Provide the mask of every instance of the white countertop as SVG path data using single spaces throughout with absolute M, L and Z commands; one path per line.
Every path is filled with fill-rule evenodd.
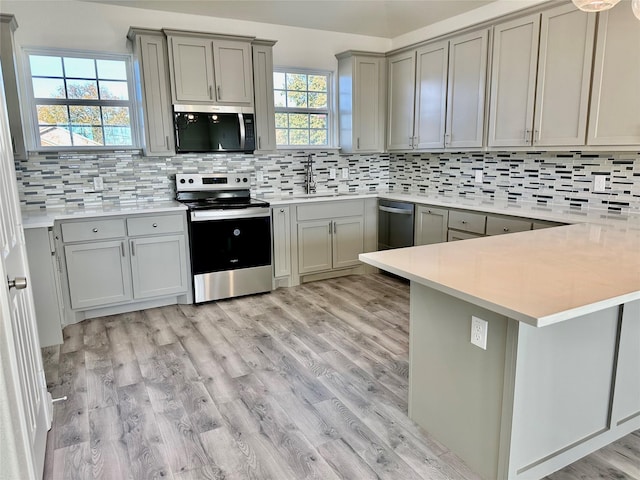
M 55 220 L 75 219 L 79 219 L 87 217 L 95 217 L 125 215 L 169 212 L 170 211 L 182 211 L 186 210 L 186 206 L 176 201 L 168 200 L 170 201 L 146 202 L 98 207 L 71 207 L 56 209 L 22 210 L 22 221 L 24 229 L 52 227 Z

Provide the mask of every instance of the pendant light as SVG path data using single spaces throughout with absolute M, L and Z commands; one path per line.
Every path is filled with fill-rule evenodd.
M 572 0 L 575 6 L 579 9 L 586 12 L 595 12 L 607 10 L 615 6 L 621 0 Z M 634 0 L 634 5 L 640 3 L 640 0 Z
M 640 0 L 632 0 L 632 9 L 635 16 L 640 20 Z

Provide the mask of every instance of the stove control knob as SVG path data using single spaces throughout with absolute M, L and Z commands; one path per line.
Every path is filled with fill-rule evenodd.
M 241 181 L 242 180 L 238 177 L 235 178 L 236 183 L 240 183 Z
M 180 180 L 181 185 L 182 184 L 186 183 L 186 181 L 184 178 Z
M 188 181 L 191 185 L 192 183 L 193 185 L 194 181 L 193 179 L 189 179 Z
M 248 178 L 246 177 L 244 177 L 243 180 L 244 183 L 247 183 L 248 182 Z

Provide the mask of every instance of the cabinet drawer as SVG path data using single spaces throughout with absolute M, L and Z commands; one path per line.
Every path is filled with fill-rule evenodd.
M 495 235 L 519 232 L 531 230 L 532 222 L 526 220 L 507 218 L 488 216 L 487 219 L 486 231 L 487 235 Z
M 65 242 L 73 242 L 114 238 L 125 236 L 125 227 L 123 219 L 97 219 L 87 221 L 62 223 L 61 227 L 63 240 Z
M 297 206 L 297 221 L 325 219 L 326 218 L 336 218 L 354 216 L 362 216 L 364 213 L 364 200 L 348 200 L 350 201 L 328 202 L 322 202 Z
M 480 238 L 484 237 L 481 235 L 453 230 L 448 230 L 447 241 L 450 242 L 471 239 Z
M 177 214 L 173 215 L 164 215 L 127 218 L 127 231 L 130 236 L 134 236 L 155 234 L 178 233 L 184 231 L 184 223 L 182 214 Z
M 470 212 L 456 211 L 452 210 L 449 213 L 448 227 L 459 230 L 476 233 L 484 234 L 485 232 L 486 215 Z

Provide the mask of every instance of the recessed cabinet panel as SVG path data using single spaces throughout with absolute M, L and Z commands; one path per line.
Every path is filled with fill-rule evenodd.
M 539 23 L 539 14 L 494 27 L 494 36 L 491 87 L 489 146 L 522 146 L 531 144 L 533 132 L 532 127 L 533 121 Z
M 185 255 L 185 240 L 184 235 L 175 235 L 173 236 L 166 236 L 132 239 L 130 247 L 134 297 L 138 299 L 168 295 L 185 292 L 187 285 L 187 259 Z
M 336 219 L 333 224 L 333 268 L 337 268 L 348 267 L 361 264 L 357 256 L 364 251 L 364 224 L 362 216 L 361 217 L 349 218 Z
M 290 207 L 273 207 L 272 214 L 273 236 L 273 247 L 274 253 L 273 257 L 274 267 L 274 277 L 281 277 L 291 275 L 291 249 L 290 226 Z
M 354 123 L 355 151 L 368 152 L 383 151 L 383 143 L 384 129 L 381 121 L 384 117 L 382 110 L 383 104 L 380 100 L 382 87 L 381 72 L 383 68 L 382 59 L 376 58 L 355 58 L 355 76 L 356 84 L 354 88 L 355 99 L 354 104 Z
M 389 150 L 401 150 L 411 149 L 413 144 L 414 112 L 415 70 L 416 63 L 415 52 L 412 51 L 390 57 L 388 61 L 389 66 L 388 85 L 389 104 L 388 102 L 387 145 Z
M 448 136 L 445 146 L 450 148 L 467 147 L 481 147 L 483 143 L 485 92 L 487 65 L 488 31 L 484 30 L 450 39 L 447 111 L 447 122 L 446 132 Z
M 332 269 L 332 248 L 330 228 L 332 228 L 332 222 L 329 220 L 320 220 L 318 221 L 310 221 L 299 223 L 297 227 L 298 237 L 299 273 L 304 274 Z
M 640 44 L 640 22 L 632 13 L 626 4 L 599 14 L 598 27 L 590 111 L 588 145 L 640 145 L 640 56 L 637 49 Z
M 249 43 L 217 40 L 213 44 L 213 54 L 215 82 L 216 88 L 215 96 L 218 104 L 226 104 L 253 103 L 253 79 L 251 67 L 251 48 Z
M 273 64 L 272 45 L 253 45 L 253 66 L 255 94 L 255 111 L 256 119 L 255 123 L 256 133 L 256 150 L 261 151 L 272 151 L 276 149 L 274 97 L 273 82 Z
M 441 42 L 420 48 L 417 52 L 416 77 L 415 119 L 416 149 L 440 148 L 444 147 L 445 122 L 446 116 L 448 47 L 448 42 Z
M 203 39 L 188 37 L 169 36 L 172 52 L 173 96 L 176 103 L 193 101 L 200 102 L 210 102 L 214 100 L 213 87 L 214 83 L 213 74 L 213 64 L 212 43 L 210 39 Z
M 446 242 L 447 238 L 448 210 L 444 209 L 421 205 L 417 205 L 415 211 L 416 216 L 415 237 L 414 245 L 425 245 Z

